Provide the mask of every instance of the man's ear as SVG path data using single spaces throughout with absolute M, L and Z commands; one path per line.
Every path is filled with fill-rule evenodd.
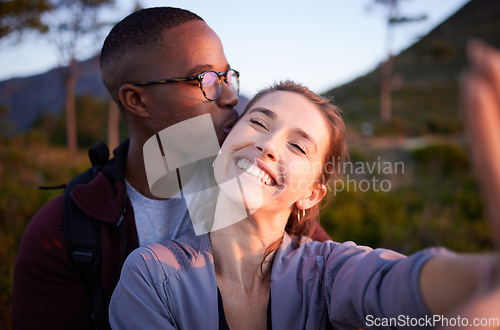
M 320 202 L 326 194 L 327 190 L 326 186 L 323 184 L 319 184 L 321 183 L 318 182 L 314 183 L 313 188 L 309 196 L 307 196 L 298 201 L 297 200 L 297 205 L 301 204 L 304 209 L 308 209 Z
M 125 84 L 120 87 L 118 96 L 120 101 L 125 109 L 140 117 L 147 118 L 151 117 L 143 100 L 144 96 L 140 87 L 130 84 Z

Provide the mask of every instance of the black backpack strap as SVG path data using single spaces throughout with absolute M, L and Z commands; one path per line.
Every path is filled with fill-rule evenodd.
M 63 222 L 64 232 L 69 260 L 78 270 L 87 291 L 92 294 L 89 303 L 92 309 L 92 316 L 97 329 L 109 329 L 108 313 L 103 300 L 102 267 L 102 244 L 101 227 L 100 222 L 81 210 L 75 203 L 71 197 L 72 190 L 79 184 L 86 184 L 93 180 L 106 163 L 109 157 L 109 150 L 105 144 L 101 143 L 89 150 L 89 154 L 93 167 L 75 177 L 67 186 L 64 193 L 63 212 Z

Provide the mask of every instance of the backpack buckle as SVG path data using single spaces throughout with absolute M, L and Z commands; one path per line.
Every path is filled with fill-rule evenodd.
M 75 264 L 84 265 L 88 265 L 92 264 L 94 257 L 93 253 L 89 252 L 75 251 L 73 253 L 73 261 Z

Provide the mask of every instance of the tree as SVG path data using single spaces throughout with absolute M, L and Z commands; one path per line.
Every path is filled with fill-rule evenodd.
M 422 21 L 428 18 L 425 14 L 414 16 L 402 16 L 399 11 L 400 0 L 373 0 L 378 4 L 384 6 L 388 10 L 387 21 L 387 29 L 386 40 L 387 58 L 382 65 L 381 70 L 380 106 L 380 117 L 382 122 L 387 123 L 391 121 L 391 95 L 393 84 L 392 66 L 393 64 L 393 53 L 392 46 L 394 34 L 394 27 L 406 23 Z
M 119 126 L 120 119 L 120 115 L 118 106 L 111 97 L 109 98 L 108 115 L 108 145 L 111 151 L 118 146 L 120 141 L 120 124 Z M 142 9 L 139 0 L 136 0 L 135 5 L 133 12 L 138 11 Z
M 48 27 L 41 19 L 41 14 L 42 14 L 53 9 L 53 7 L 49 0 L 0 0 L 0 40 L 5 38 L 10 35 L 15 34 L 20 34 L 25 30 L 35 30 L 43 33 L 48 31 Z
M 50 0 L 54 9 L 49 14 L 45 15 L 44 20 L 50 30 L 59 53 L 62 71 L 65 84 L 66 133 L 67 137 L 67 145 L 70 156 L 75 155 L 78 149 L 77 135 L 75 95 L 76 84 L 78 77 L 78 56 L 89 36 L 98 35 L 99 30 L 107 25 L 98 21 L 98 11 L 102 6 L 112 4 L 114 0 Z
M 78 77 L 78 59 L 81 52 L 86 46 L 87 50 L 95 47 L 98 43 L 84 44 L 92 36 L 99 35 L 99 31 L 108 24 L 100 23 L 97 18 L 99 9 L 105 5 L 113 4 L 115 0 L 0 0 L 0 40 L 12 34 L 20 34 L 25 30 L 33 30 L 43 33 L 49 33 L 57 48 L 60 60 L 60 65 L 65 85 L 65 101 L 67 142 L 68 150 L 71 156 L 77 153 L 78 146 L 77 139 L 75 95 L 76 84 Z

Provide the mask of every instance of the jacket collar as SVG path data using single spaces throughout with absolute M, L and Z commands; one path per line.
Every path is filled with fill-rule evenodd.
M 124 140 L 113 152 L 114 157 L 103 167 L 102 172 L 104 172 L 112 184 L 119 182 L 124 182 L 125 174 L 126 161 L 130 143 L 129 139 Z
M 126 201 L 126 190 L 124 182 L 125 167 L 129 144 L 128 138 L 114 150 L 114 158 L 109 161 L 91 182 L 76 186 L 71 193 L 72 199 L 81 210 L 98 220 L 114 224 L 121 218 Z

